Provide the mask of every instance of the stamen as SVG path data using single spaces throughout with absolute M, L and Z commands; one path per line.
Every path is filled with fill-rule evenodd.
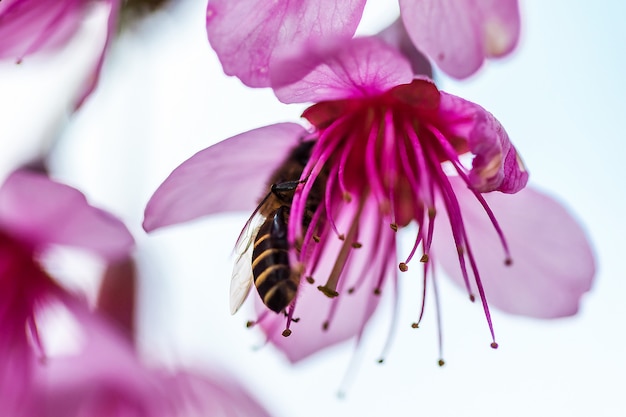
M 344 135 L 336 134 L 337 130 L 341 127 L 346 118 L 342 117 L 334 122 L 320 134 L 319 138 L 315 146 L 313 147 L 311 156 L 302 173 L 300 179 L 305 181 L 303 187 L 297 187 L 294 193 L 290 214 L 291 220 L 288 224 L 288 243 L 294 248 L 297 238 L 303 235 L 303 220 L 309 194 L 318 176 L 342 139 Z
M 349 255 L 352 244 L 355 240 L 361 214 L 364 207 L 367 196 L 366 192 L 360 201 L 357 211 L 352 219 L 347 238 L 341 248 L 338 255 L 329 277 L 325 285 L 317 288 L 328 296 L 335 296 L 338 282 Z
M 326 212 L 326 218 L 332 229 L 337 236 L 343 236 L 338 231 L 335 221 L 333 217 L 332 208 L 332 195 L 335 187 L 333 187 L 339 168 L 336 164 L 332 168 L 328 176 L 326 187 L 324 194 L 324 205 Z
M 512 261 L 507 241 L 503 232 L 493 212 L 481 193 L 477 191 L 470 185 L 470 181 L 467 173 L 465 167 L 461 164 L 457 154 L 443 134 L 435 127 L 429 125 L 429 129 L 435 136 L 438 140 L 447 156 L 450 161 L 459 175 L 468 186 L 476 198 L 480 203 L 488 216 L 500 240 L 506 256 L 505 261 L 505 265 L 511 265 Z
M 379 155 L 379 159 L 382 159 L 382 171 L 379 175 L 382 179 L 383 187 L 387 187 L 387 198 L 389 202 L 389 216 L 392 221 L 390 227 L 395 231 L 399 230 L 396 219 L 396 211 L 395 204 L 396 200 L 395 193 L 398 187 L 398 173 L 397 162 L 398 158 L 396 154 L 397 147 L 396 143 L 395 128 L 393 121 L 393 113 L 389 110 L 385 113 L 384 120 L 384 129 L 382 158 Z
M 392 282 L 391 295 L 393 302 L 392 313 L 391 318 L 391 322 L 389 326 L 389 330 L 385 344 L 383 347 L 378 363 L 382 364 L 390 349 L 394 339 L 397 328 L 399 309 L 399 292 L 398 288 L 399 282 L 397 278 L 397 273 Z M 386 270 L 392 270 L 392 268 L 383 268 Z M 392 241 L 389 243 L 395 245 L 395 242 Z M 394 248 L 390 248 L 391 250 Z
M 427 291 L 427 287 L 428 269 L 429 263 L 423 263 L 423 280 L 422 299 L 421 303 L 419 316 L 417 322 L 413 323 L 412 328 L 419 328 L 419 326 L 423 317 L 425 309 L 425 302 Z
M 434 268 L 431 267 L 432 271 L 432 280 L 435 299 L 436 317 L 437 322 L 438 342 L 438 349 L 440 358 L 438 362 L 439 366 L 443 366 L 445 362 L 443 360 L 443 338 L 442 340 L 443 334 L 442 327 L 441 308 L 438 289 L 436 276 Z
M 408 264 L 411 260 L 416 252 L 417 249 L 419 245 L 422 241 L 422 227 L 419 227 L 418 230 L 413 246 L 408 256 L 404 262 L 400 264 L 400 268 L 402 271 L 402 264 L 406 268 L 403 272 L 407 270 L 408 270 Z M 418 224 L 422 225 L 423 223 L 423 215 L 422 218 L 419 222 Z
M 380 153 L 377 146 L 381 137 L 380 131 L 382 121 L 375 118 L 372 122 L 367 141 L 365 156 L 365 168 L 369 185 L 372 189 L 372 193 L 381 207 L 385 208 L 389 203 L 387 200 L 387 196 L 383 185 L 377 163 L 380 159 Z

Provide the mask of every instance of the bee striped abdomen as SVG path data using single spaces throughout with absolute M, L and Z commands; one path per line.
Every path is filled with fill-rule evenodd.
M 281 207 L 265 221 L 259 230 L 254 243 L 252 259 L 252 267 L 255 286 L 265 305 L 276 313 L 285 309 L 294 298 L 297 290 L 297 278 L 293 277 L 289 262 L 286 215 L 287 207 Z

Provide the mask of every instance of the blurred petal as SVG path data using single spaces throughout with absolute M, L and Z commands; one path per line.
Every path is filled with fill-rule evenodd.
M 386 28 L 376 35 L 387 43 L 400 51 L 409 61 L 415 75 L 422 75 L 432 79 L 433 76 L 432 67 L 429 60 L 417 49 L 409 37 L 403 24 L 402 19 L 399 18 Z
M 446 73 L 457 78 L 466 78 L 479 69 L 486 57 L 498 57 L 510 53 L 516 45 L 519 37 L 520 25 L 518 0 L 400 0 L 401 15 L 408 33 L 416 46 L 433 60 Z
M 489 193 L 484 196 L 499 222 L 510 247 L 513 263 L 510 267 L 504 264 L 505 256 L 493 227 L 482 207 L 461 180 L 451 178 L 461 207 L 470 244 L 473 251 L 489 303 L 506 312 L 538 318 L 554 318 L 573 315 L 577 312 L 582 295 L 590 289 L 595 272 L 595 260 L 589 242 L 580 225 L 561 204 L 541 192 L 528 188 L 512 195 Z M 442 217 L 446 210 L 439 210 L 434 243 L 436 260 L 440 262 L 445 270 L 459 285 L 464 286 L 455 245 L 450 234 L 448 220 Z
M 134 244 L 132 237 L 122 222 L 104 211 L 89 205 L 84 195 L 74 188 L 53 181 L 44 175 L 26 171 L 17 171 L 10 175 L 0 189 L 0 227 L 18 238 L 35 246 L 51 244 L 67 245 L 88 250 L 108 259 L 117 259 L 127 254 Z
M 502 125 L 493 115 L 478 105 L 447 93 L 441 92 L 440 111 L 440 116 L 450 134 L 467 140 L 470 152 L 475 155 L 469 177 L 470 182 L 475 189 L 481 192 L 487 192 L 496 190 L 507 193 L 515 193 L 524 187 L 528 180 L 528 173 L 525 168 Z
M 177 167 L 156 191 L 147 204 L 143 226 L 147 232 L 158 228 L 191 220 L 205 215 L 223 212 L 245 210 L 252 211 L 267 188 L 267 181 L 273 171 L 284 159 L 288 153 L 307 132 L 299 124 L 283 123 L 263 127 L 229 138 L 199 152 Z
M 332 0 L 303 0 L 297 1 L 279 0 L 275 1 L 257 0 L 236 1 L 228 0 L 210 0 L 207 8 L 206 21 L 208 39 L 219 58 L 226 74 L 239 77 L 243 83 L 251 87 L 269 87 L 269 65 L 275 48 L 280 48 L 290 45 L 297 45 L 307 41 L 338 36 L 353 36 L 360 19 L 366 0 L 344 0 L 339 2 Z
M 223 417 L 269 417 L 270 415 L 254 398 L 235 381 L 227 375 L 216 372 L 201 374 L 184 371 L 179 371 L 170 375 L 162 373 L 159 375 L 169 396 L 174 400 L 177 413 L 172 417 L 193 417 L 200 416 Z
M 118 20 L 120 5 L 120 0 L 105 0 L 105 2 L 109 8 L 109 12 L 107 20 L 107 26 L 106 37 L 100 54 L 92 70 L 91 74 L 86 81 L 78 98 L 75 108 L 78 109 L 95 89 L 98 83 L 104 60 L 110 44 L 117 31 Z
M 410 64 L 404 56 L 378 38 L 371 37 L 367 38 L 357 38 L 347 42 L 339 42 L 331 52 L 327 49 L 322 62 L 302 79 L 292 84 L 275 88 L 275 94 L 283 103 L 308 102 L 316 102 L 349 98 L 358 98 L 376 96 L 397 85 L 410 82 L 413 77 L 413 72 Z M 311 59 L 319 61 L 320 57 L 319 52 L 313 54 Z M 302 52 L 302 59 L 306 59 L 307 53 Z
M 19 61 L 25 56 L 43 49 L 60 46 L 76 31 L 83 15 L 85 0 L 4 0 L 0 5 L 0 58 L 14 58 Z
M 295 309 L 298 322 L 291 325 L 293 333 L 287 337 L 282 336 L 285 320 L 284 316 L 267 310 L 256 293 L 257 309 L 260 313 L 266 311 L 268 315 L 258 323 L 271 343 L 283 352 L 291 362 L 298 362 L 322 349 L 355 337 L 359 338 L 379 303 L 382 296 L 375 294 L 375 289 L 381 289 L 390 271 L 396 271 L 395 240 L 394 232 L 386 224 L 381 231 L 379 222 L 371 220 L 378 218 L 378 207 L 373 201 L 368 203 L 360 219 L 358 241 L 363 243 L 362 247 L 353 249 L 344 268 L 337 297 L 331 299 L 316 288 L 323 285 L 331 274 L 341 248 L 346 243 L 335 236 L 329 236 L 314 275 L 315 283 L 311 284 L 304 280 L 300 283 Z M 352 213 L 342 210 L 342 218 L 338 220 L 339 230 L 345 230 Z
M 51 359 L 38 375 L 38 399 L 33 403 L 41 409 L 33 415 L 52 417 L 105 416 L 115 417 L 130 416 L 174 416 L 171 401 L 150 371 L 144 368 L 138 360 L 130 343 L 123 338 L 98 316 L 88 311 L 86 306 L 68 296 L 64 303 L 80 327 L 80 349 L 76 353 L 57 356 Z

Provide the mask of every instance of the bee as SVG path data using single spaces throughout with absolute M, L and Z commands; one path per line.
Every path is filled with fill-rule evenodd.
M 247 297 L 253 281 L 264 304 L 273 311 L 278 313 L 285 310 L 295 297 L 300 281 L 301 271 L 291 266 L 289 261 L 288 225 L 293 198 L 297 186 L 307 180 L 300 179 L 306 165 L 310 158 L 314 141 L 302 141 L 291 152 L 282 164 L 273 174 L 270 179 L 270 190 L 262 200 L 246 223 L 237 241 L 235 249 L 237 256 L 231 282 L 230 297 L 231 314 L 235 313 Z M 309 227 L 313 215 L 320 205 L 324 191 L 326 173 L 321 173 L 316 179 L 309 193 L 303 218 L 303 230 Z

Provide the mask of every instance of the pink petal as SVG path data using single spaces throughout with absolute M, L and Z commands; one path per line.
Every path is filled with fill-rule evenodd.
M 479 69 L 486 57 L 496 57 L 503 56 L 511 52 L 517 44 L 520 28 L 518 0 L 399 0 L 401 15 L 410 37 L 418 48 L 431 58 L 446 73 L 457 78 L 466 78 Z
M 311 40 L 339 36 L 352 36 L 359 22 L 366 0 L 323 1 L 319 0 L 306 0 L 294 1 L 280 0 L 276 1 L 256 0 L 241 1 L 221 0 L 211 0 L 207 6 L 206 22 L 208 39 L 219 58 L 226 74 L 238 76 L 246 85 L 253 87 L 269 87 L 269 65 L 275 48 L 299 44 Z
M 358 241 L 364 245 L 360 248 L 353 249 L 340 281 L 339 296 L 331 299 L 318 290 L 316 286 L 323 285 L 330 274 L 343 242 L 333 235 L 328 237 L 325 250 L 319 262 L 319 267 L 314 276 L 315 284 L 310 284 L 303 279 L 299 287 L 295 309 L 295 316 L 301 320 L 291 325 L 292 334 L 287 337 L 281 336 L 285 326 L 285 317 L 281 314 L 275 314 L 262 305 L 257 293 L 253 292 L 259 313 L 267 312 L 267 315 L 259 324 L 269 341 L 284 353 L 291 362 L 297 362 L 324 348 L 361 335 L 365 326 L 378 306 L 381 296 L 374 294 L 374 290 L 382 287 L 390 271 L 396 271 L 395 234 L 386 224 L 382 231 L 375 226 L 380 225 L 378 207 L 373 201 L 364 210 L 360 223 Z M 337 223 L 340 230 L 345 230 L 350 213 L 346 209 Z M 329 325 L 325 331 L 323 326 L 327 320 Z M 355 288 L 354 292 L 349 292 L 349 288 Z M 380 252 L 376 248 L 384 248 Z
M 310 59 L 314 62 L 322 62 L 300 80 L 292 84 L 275 88 L 275 95 L 284 103 L 307 102 L 315 102 L 353 98 L 367 97 L 379 94 L 397 85 L 410 82 L 414 76 L 411 65 L 403 55 L 376 37 L 358 38 L 338 43 L 332 50 L 325 49 L 325 55 L 320 57 L 321 51 L 306 50 L 302 55 L 303 61 L 309 52 L 313 52 Z
M 79 348 L 77 352 L 53 357 L 40 369 L 35 392 L 37 396 L 33 404 L 40 409 L 34 415 L 55 417 L 90 416 L 118 416 L 139 415 L 149 417 L 174 415 L 172 401 L 167 397 L 167 393 L 150 371 L 143 367 L 134 353 L 133 346 L 98 316 L 88 311 L 86 306 L 68 296 L 63 301 L 80 328 Z
M 508 195 L 494 192 L 484 195 L 500 224 L 509 244 L 513 262 L 512 266 L 504 266 L 505 255 L 493 227 L 481 206 L 458 178 L 453 178 L 453 183 L 461 208 L 471 248 L 475 256 L 489 304 L 509 313 L 540 318 L 554 318 L 573 315 L 578 311 L 580 299 L 590 288 L 595 272 L 594 256 L 585 232 L 564 206 L 545 194 L 528 187 L 516 194 Z M 460 271 L 456 249 L 449 231 L 448 219 L 439 210 L 434 245 L 435 254 L 447 273 L 460 285 L 464 286 Z
M 507 193 L 515 193 L 524 187 L 528 180 L 528 173 L 503 127 L 495 117 L 480 106 L 453 95 L 441 91 L 440 112 L 439 116 L 446 131 L 449 135 L 458 137 L 467 140 L 470 152 L 475 155 L 469 177 L 471 185 L 478 191 L 487 192 L 496 190 Z
M 409 37 L 407 32 L 401 19 L 399 18 L 386 28 L 376 35 L 387 43 L 400 51 L 410 62 L 415 75 L 422 75 L 432 79 L 433 76 L 432 67 L 429 60 L 417 49 Z
M 252 211 L 258 203 L 259 199 L 269 190 L 267 182 L 272 172 L 284 159 L 297 142 L 307 134 L 306 130 L 299 125 L 291 123 L 283 123 L 263 127 L 232 137 L 199 152 L 177 167 L 156 191 L 147 204 L 143 226 L 146 231 L 151 231 L 161 227 L 191 220 L 205 215 L 222 212 L 244 210 Z
M 82 17 L 86 0 L 5 0 L 0 3 L 0 58 L 14 58 L 19 61 L 25 56 L 43 49 L 57 47 L 65 42 L 76 30 Z
M 108 50 L 110 44 L 117 31 L 119 11 L 120 7 L 120 0 L 102 0 L 108 4 L 110 8 L 108 20 L 107 21 L 107 30 L 106 39 L 102 47 L 100 55 L 93 68 L 90 76 L 86 81 L 84 86 L 75 106 L 77 110 L 85 101 L 95 89 L 98 83 L 101 70 L 104 63 L 105 56 Z
M 170 375 L 163 373 L 157 374 L 164 385 L 169 397 L 171 397 L 180 413 L 175 415 L 182 417 L 203 416 L 221 417 L 240 416 L 269 417 L 269 413 L 242 387 L 230 377 L 222 373 L 201 374 L 184 371 L 179 371 Z
M 56 244 L 78 247 L 94 252 L 110 260 L 117 259 L 126 255 L 134 244 L 133 238 L 121 221 L 102 210 L 89 205 L 84 195 L 77 190 L 65 185 L 53 181 L 44 175 L 26 171 L 17 171 L 10 175 L 0 189 L 0 227 L 9 232 L 17 238 L 36 246 Z

